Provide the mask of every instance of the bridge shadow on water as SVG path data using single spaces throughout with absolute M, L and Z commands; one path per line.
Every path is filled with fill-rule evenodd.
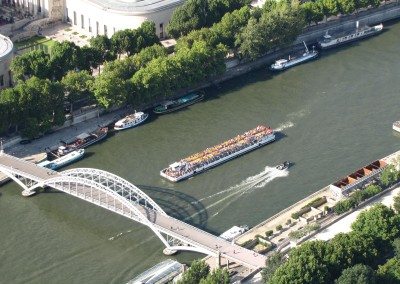
M 207 224 L 208 217 L 208 213 L 206 209 L 202 203 L 195 198 L 191 196 L 181 192 L 172 189 L 152 186 L 144 185 L 138 185 L 139 188 L 147 192 L 152 199 L 159 205 L 163 208 L 166 213 L 170 216 L 200 228 L 205 228 Z

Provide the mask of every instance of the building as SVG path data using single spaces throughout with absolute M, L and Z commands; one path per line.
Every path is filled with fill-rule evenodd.
M 10 65 L 13 57 L 13 44 L 11 40 L 7 37 L 0 35 L 0 89 L 2 89 L 11 86 L 12 82 L 11 77 Z
M 185 2 L 184 0 L 0 0 L 0 4 L 3 1 L 3 5 L 11 5 L 25 10 L 34 16 L 41 15 L 53 19 L 59 19 L 69 23 L 82 32 L 93 36 L 102 35 L 112 36 L 116 31 L 131 28 L 133 29 L 139 27 L 144 21 L 148 20 L 154 22 L 156 26 L 156 33 L 161 39 L 166 36 L 165 29 L 174 10 Z

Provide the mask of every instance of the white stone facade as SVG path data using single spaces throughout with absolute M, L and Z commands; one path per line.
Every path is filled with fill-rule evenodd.
M 183 4 L 186 0 L 0 0 L 6 3 L 14 3 L 16 8 L 22 9 L 28 12 L 32 15 L 40 15 L 54 19 L 60 19 L 69 23 L 82 32 L 93 36 L 102 35 L 112 36 L 116 31 L 131 28 L 138 28 L 146 19 L 155 23 L 157 35 L 163 39 L 166 35 L 166 27 L 174 10 L 177 7 Z
M 12 84 L 11 77 L 10 67 L 11 61 L 13 57 L 13 44 L 11 40 L 7 37 L 0 35 L 0 89 L 2 89 L 8 87 Z

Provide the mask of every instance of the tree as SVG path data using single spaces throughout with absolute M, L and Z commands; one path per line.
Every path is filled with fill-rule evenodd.
M 394 202 L 393 206 L 394 210 L 398 213 L 396 214 L 400 214 L 400 193 L 398 194 L 396 194 L 398 195 L 394 197 Z
M 130 81 L 122 79 L 112 72 L 110 72 L 103 74 L 99 75 L 95 80 L 93 85 L 94 95 L 98 103 L 103 107 L 107 109 L 113 106 L 121 106 L 125 104 L 128 100 L 128 96 L 131 92 L 132 87 Z
M 13 76 L 16 81 L 24 80 L 28 79 L 33 76 L 43 79 L 50 78 L 50 73 L 49 55 L 44 52 L 45 51 L 39 50 L 33 50 L 35 51 L 28 52 L 20 56 L 15 57 L 12 61 L 10 68 L 13 73 Z
M 230 279 L 229 274 L 227 269 L 225 269 L 217 268 L 210 273 L 212 274 L 208 274 L 206 278 L 202 278 L 199 283 L 202 284 L 228 284 L 230 283 Z
M 210 271 L 210 269 L 208 265 L 202 260 L 197 260 L 193 261 L 189 269 L 183 273 L 182 277 L 178 282 L 178 284 L 198 284 L 201 280 L 206 278 Z
M 51 50 L 50 62 L 53 78 L 57 80 L 61 80 L 66 73 L 71 70 L 76 70 L 79 65 L 79 62 L 81 58 L 80 47 L 76 45 L 72 42 L 66 41 L 60 42 L 62 43 L 56 42 Z
M 160 41 L 156 34 L 156 28 L 154 22 L 148 21 L 144 21 L 138 29 L 137 27 L 136 34 L 137 37 L 136 42 L 136 48 L 135 53 L 139 52 L 143 49 L 147 47 L 152 46 L 156 44 L 160 44 Z M 130 54 L 132 54 L 132 49 Z
M 126 80 L 129 79 L 134 75 L 138 68 L 136 68 L 133 55 L 129 57 L 118 60 L 111 61 L 104 64 L 103 74 L 102 75 L 106 76 L 107 73 L 113 73 L 113 76 Z
M 241 8 L 242 9 L 235 10 L 230 13 L 226 13 L 222 18 L 220 22 L 215 24 L 210 29 L 215 32 L 220 43 L 224 44 L 230 48 L 235 48 L 235 43 L 236 35 L 242 28 L 246 26 L 251 16 L 250 9 L 247 5 Z
M 338 9 L 340 13 L 345 14 L 350 14 L 354 12 L 355 10 L 355 0 L 338 0 Z
M 355 222 L 351 226 L 354 231 L 363 235 L 370 236 L 379 239 L 383 241 L 390 241 L 395 239 L 399 235 L 400 225 L 400 216 L 395 214 L 393 210 L 381 204 L 377 204 L 367 211 L 364 211 L 359 214 Z
M 385 167 L 381 173 L 380 178 L 380 180 L 383 186 L 386 187 L 391 185 L 398 180 L 399 174 L 398 172 L 393 165 L 389 165 Z
M 275 272 L 284 262 L 283 254 L 279 252 L 274 252 L 267 258 L 265 266 L 261 272 L 262 278 L 265 283 L 268 283 Z
M 163 46 L 156 44 L 152 45 L 143 49 L 138 53 L 134 55 L 133 60 L 135 66 L 137 70 L 146 66 L 152 60 L 156 58 L 165 57 L 167 56 L 167 52 L 165 48 Z
M 379 266 L 377 272 L 378 277 L 380 281 L 380 283 L 391 284 L 396 284 L 400 283 L 400 260 L 397 258 L 391 258 L 384 264 Z
M 344 270 L 339 278 L 334 282 L 337 284 L 373 284 L 377 283 L 375 274 L 374 269 L 373 271 L 371 267 L 361 264 L 357 264 L 353 266 Z
M 80 57 L 78 62 L 77 69 L 82 70 L 86 70 L 90 72 L 91 74 L 92 68 L 97 68 L 102 62 L 102 58 L 103 56 L 98 49 L 88 46 L 84 45 L 86 46 L 81 47 L 80 50 Z
M 88 71 L 82 70 L 84 71 L 70 71 L 62 78 L 61 82 L 67 95 L 67 100 L 72 104 L 81 100 L 91 100 L 94 98 L 92 90 L 94 81 L 94 77 L 90 75 Z
M 101 53 L 101 61 L 99 62 L 103 62 L 106 60 L 110 60 L 115 59 L 115 55 L 111 51 L 111 41 L 107 36 L 103 35 L 98 35 L 98 36 L 91 38 L 89 42 L 90 42 L 90 46 L 96 50 L 100 55 Z
M 338 6 L 338 1 L 336 0 L 319 0 L 322 5 L 323 13 L 326 17 L 332 16 L 333 15 L 337 15 L 339 11 Z
M 400 238 L 396 238 L 393 242 L 392 245 L 394 250 L 394 254 L 397 259 L 400 260 Z
M 318 23 L 318 22 L 322 21 L 324 17 L 321 7 L 321 6 L 319 3 L 311 1 L 310 1 L 303 3 L 301 6 L 304 11 L 304 14 L 305 20 L 308 24 L 312 24 L 310 23 L 315 22 L 317 25 Z
M 311 242 L 307 242 L 292 251 L 291 252 L 287 261 L 277 269 L 270 279 L 269 283 L 273 284 L 296 283 L 327 283 L 331 280 L 327 264 L 325 258 L 326 255 L 330 254 L 329 248 L 325 242 L 321 241 L 313 241 Z
M 134 30 L 129 29 L 125 29 L 116 32 L 112 35 L 111 40 L 111 50 L 116 54 L 120 55 L 124 53 L 131 54 L 129 53 L 134 52 L 137 50 L 136 41 L 136 31 Z

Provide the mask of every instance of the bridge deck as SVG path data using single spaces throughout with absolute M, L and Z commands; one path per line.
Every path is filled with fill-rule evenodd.
M 158 229 L 162 232 L 176 238 L 211 252 L 215 254 L 220 253 L 222 257 L 228 258 L 230 260 L 254 268 L 265 266 L 266 257 L 227 241 L 181 221 L 158 212 L 144 207 L 134 203 L 128 203 L 137 209 Z M 128 217 L 131 212 L 126 203 L 114 198 L 114 196 L 109 193 L 98 191 L 94 191 L 93 188 L 86 185 L 76 185 L 72 187 L 68 182 L 59 183 L 55 188 L 83 199 L 90 202 L 106 208 L 114 212 Z M 32 163 L 4 154 L 0 154 L 0 170 L 4 169 L 23 176 L 31 178 L 39 182 L 47 181 L 55 177 L 62 177 L 62 174 L 51 170 L 40 167 Z

